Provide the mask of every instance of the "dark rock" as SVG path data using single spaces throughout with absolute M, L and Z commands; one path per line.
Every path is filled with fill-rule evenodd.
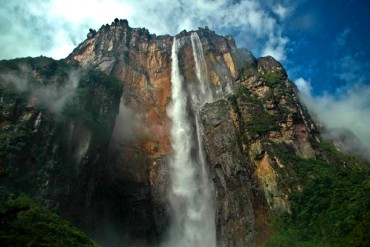
M 80 92 L 82 98 L 75 98 L 70 103 L 73 107 L 63 110 L 61 115 L 44 106 L 25 92 L 10 93 L 1 86 L 0 91 L 0 122 L 1 136 L 8 140 L 7 132 L 19 139 L 9 152 L 3 152 L 0 158 L 0 171 L 15 167 L 7 178 L 1 178 L 7 185 L 20 188 L 56 210 L 75 224 L 88 232 L 101 243 L 111 246 L 155 244 L 166 235 L 171 221 L 171 209 L 168 202 L 169 177 L 168 155 L 171 151 L 169 134 L 170 122 L 167 115 L 167 108 L 171 100 L 171 51 L 173 37 L 166 35 L 156 36 L 145 29 L 128 27 L 128 21 L 115 19 L 113 25 L 105 25 L 96 32 L 91 29 L 87 39 L 83 42 L 62 62 L 43 58 L 3 61 L 0 67 L 14 72 L 22 63 L 30 66 L 27 76 L 40 88 L 50 84 L 63 85 L 68 81 L 68 73 L 57 69 L 69 68 L 78 71 L 95 71 L 93 83 Z M 204 105 L 200 113 L 201 121 L 204 129 L 203 138 L 213 189 L 217 238 L 218 246 L 226 247 L 253 246 L 262 242 L 272 233 L 268 225 L 274 216 L 290 210 L 286 189 L 278 181 L 284 176 L 283 163 L 276 157 L 279 152 L 288 150 L 305 158 L 315 158 L 317 154 L 319 133 L 309 115 L 296 98 L 296 88 L 288 79 L 285 71 L 281 64 L 271 57 L 256 59 L 249 50 L 237 48 L 231 36 L 221 37 L 207 28 L 196 31 L 202 43 L 207 71 L 207 81 L 210 85 L 215 101 Z M 183 90 L 196 94 L 194 87 L 198 82 L 189 31 L 184 30 L 175 37 L 180 41 L 179 58 L 180 67 L 185 83 Z M 112 88 L 106 87 L 119 80 L 119 86 Z M 189 105 L 189 118 L 194 118 L 194 113 Z M 82 97 L 87 93 L 93 94 L 88 100 Z

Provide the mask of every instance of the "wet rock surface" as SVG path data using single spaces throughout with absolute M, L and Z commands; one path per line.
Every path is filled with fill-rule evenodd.
M 56 210 L 75 224 L 88 232 L 103 245 L 114 246 L 133 244 L 143 246 L 157 244 L 167 232 L 171 216 L 168 201 L 169 175 L 168 156 L 171 151 L 169 136 L 170 122 L 167 115 L 167 108 L 171 100 L 171 48 L 174 37 L 151 35 L 147 29 L 131 28 L 125 20 L 119 20 L 92 33 L 58 66 L 69 68 L 64 72 L 54 72 L 49 75 L 41 73 L 42 69 L 50 70 L 55 64 L 51 59 L 48 63 L 34 59 L 14 61 L 15 65 L 2 62 L 1 72 L 18 71 L 22 62 L 31 68 L 26 78 L 43 87 L 51 83 L 64 84 L 70 70 L 82 71 L 87 70 L 96 71 L 110 77 L 104 78 L 100 74 L 90 80 L 95 82 L 80 92 L 82 96 L 91 91 L 93 97 L 76 99 L 69 113 L 61 109 L 62 115 L 45 107 L 40 98 L 12 88 L 14 93 L 9 93 L 6 87 L 1 88 L 0 126 L 2 135 L 13 128 L 24 129 L 25 144 L 0 157 L 1 168 L 11 169 L 10 178 L 5 178 L 5 183 L 25 190 L 37 198 L 45 205 Z M 216 230 L 218 247 L 255 246 L 272 234 L 268 226 L 273 216 L 290 210 L 287 190 L 277 183 L 286 166 L 275 155 L 287 150 L 305 158 L 318 156 L 317 144 L 319 136 L 314 123 L 297 98 L 296 89 L 281 64 L 270 57 L 256 59 L 248 50 L 236 48 L 234 40 L 229 36 L 220 36 L 209 30 L 200 28 L 197 32 L 203 47 L 209 82 L 215 101 L 203 104 L 200 114 L 203 131 L 203 138 L 216 212 Z M 176 36 L 181 45 L 178 56 L 181 73 L 184 78 L 184 90 L 192 91 L 197 80 L 190 36 L 191 32 L 184 31 Z M 109 80 L 114 80 L 118 87 L 106 87 Z M 189 106 L 189 117 L 195 116 Z M 34 67 L 35 62 L 43 65 Z

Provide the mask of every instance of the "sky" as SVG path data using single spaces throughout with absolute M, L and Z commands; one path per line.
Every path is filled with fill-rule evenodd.
M 145 27 L 152 33 L 174 35 L 185 29 L 189 31 L 206 26 L 222 35 L 230 34 L 235 38 L 237 46 L 249 49 L 256 57 L 270 55 L 280 61 L 286 69 L 290 78 L 300 88 L 302 99 L 319 121 L 333 128 L 352 128 L 357 136 L 370 148 L 370 106 L 370 27 L 370 1 L 366 0 L 198 0 L 191 1 L 177 0 L 144 0 L 138 1 L 124 0 L 0 0 L 0 59 L 8 59 L 19 57 L 44 55 L 58 59 L 66 57 L 73 49 L 86 38 L 89 28 L 98 29 L 104 24 L 112 22 L 115 18 L 127 19 L 131 27 Z M 329 118 L 329 113 L 337 114 Z M 362 125 L 358 128 L 353 126 Z

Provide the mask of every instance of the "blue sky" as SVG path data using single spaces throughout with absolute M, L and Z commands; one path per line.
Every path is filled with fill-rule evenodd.
M 256 56 L 272 55 L 284 65 L 290 78 L 300 89 L 303 100 L 316 120 L 332 128 L 350 128 L 370 150 L 370 63 L 369 59 L 370 55 L 370 1 L 366 0 L 196 0 L 192 1 L 174 0 L 143 0 L 139 1 L 125 0 L 0 0 L 0 59 L 43 55 L 58 58 L 66 57 L 76 46 L 86 38 L 89 28 L 97 29 L 104 24 L 113 22 L 114 18 L 127 19 L 131 27 L 146 27 L 151 33 L 175 35 L 184 29 L 191 30 L 206 26 L 220 34 L 230 34 L 234 36 L 238 46 L 247 48 Z
M 345 88 L 354 83 L 369 83 L 370 69 L 370 48 L 369 44 L 370 40 L 370 1 L 364 0 L 338 0 L 334 1 L 326 0 L 307 1 L 299 5 L 290 17 L 287 19 L 284 31 L 286 35 L 291 41 L 288 46 L 287 55 L 288 59 L 284 64 L 293 80 L 299 77 L 310 79 L 315 94 L 320 94 L 326 91 L 334 93 Z

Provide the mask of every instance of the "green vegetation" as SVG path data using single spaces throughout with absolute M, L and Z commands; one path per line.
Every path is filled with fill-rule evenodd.
M 270 86 L 275 84 L 281 80 L 283 76 L 282 72 L 280 71 L 270 71 L 272 72 L 268 71 L 270 72 L 266 72 L 263 77 L 264 81 Z
M 16 71 L 24 74 L 29 72 L 34 69 L 39 74 L 47 79 L 51 79 L 52 77 L 56 77 L 63 78 L 67 76 L 68 72 L 70 72 L 71 68 L 76 66 L 73 64 L 68 64 L 63 60 L 55 60 L 51 58 L 43 56 L 32 58 L 33 57 L 20 58 L 9 60 L 4 60 L 0 61 L 0 71 L 5 72 L 12 71 Z M 50 82 L 52 81 L 44 80 L 44 82 Z
M 234 97 L 235 99 L 235 100 L 240 97 L 241 97 L 244 102 L 247 102 L 261 104 L 260 100 L 250 92 L 248 88 L 245 86 L 243 85 L 239 87 L 234 94 L 235 95 L 230 95 L 230 97 Z
M 119 102 L 122 91 L 121 83 L 116 79 L 107 75 L 100 71 L 91 69 L 84 72 L 81 76 L 79 84 L 74 95 L 67 103 L 63 110 L 63 116 L 68 119 L 72 120 L 76 123 L 89 128 L 95 133 L 96 141 L 100 143 L 106 141 L 109 136 L 110 127 L 114 120 L 118 110 Z
M 246 79 L 252 77 L 257 77 L 257 80 L 260 76 L 260 73 L 258 71 L 256 67 L 246 67 L 248 68 L 243 68 L 239 70 L 239 76 L 240 78 L 244 78 Z
M 274 225 L 276 234 L 262 246 L 266 247 L 271 246 L 277 247 L 282 246 L 344 246 L 370 246 L 370 235 L 367 233 L 370 228 L 370 172 L 368 168 L 358 168 L 354 160 L 346 159 L 346 165 L 335 163 L 337 152 L 333 150 L 333 147 L 327 144 L 323 144 L 326 148 L 325 152 L 327 157 L 334 163 L 329 163 L 325 160 L 303 159 L 290 153 L 284 152 L 276 154 L 283 162 L 288 167 L 282 168 L 288 170 L 292 176 L 284 176 L 280 182 L 282 187 L 289 188 L 301 188 L 301 190 L 295 189 L 290 196 L 292 215 L 286 214 L 277 219 Z
M 248 131 L 251 135 L 263 135 L 267 134 L 271 131 L 279 131 L 280 129 L 279 125 L 277 124 L 277 120 L 276 116 L 268 114 L 267 112 L 263 111 L 259 114 L 253 115 L 251 120 L 247 122 L 246 122 L 245 126 Z
M 277 119 L 278 120 L 277 116 L 268 114 L 264 109 L 260 100 L 250 92 L 246 86 L 242 85 L 236 90 L 234 94 L 230 95 L 228 99 L 232 105 L 236 108 L 238 108 L 237 98 L 243 102 L 253 104 L 250 108 L 253 112 L 251 115 L 251 119 L 244 125 L 248 132 L 248 134 L 253 136 L 257 135 L 263 135 L 267 134 L 271 131 L 278 131 L 281 129 L 277 123 Z
M 280 99 L 283 95 L 288 93 L 288 89 L 280 83 L 281 84 L 276 84 L 272 89 L 273 92 L 271 93 L 273 94 L 275 98 Z M 289 96 L 288 98 L 290 98 Z
M 323 153 L 328 160 L 333 164 L 337 164 L 348 165 L 358 167 L 368 167 L 369 165 L 368 163 L 361 159 L 355 156 L 349 155 L 345 153 L 339 151 L 331 144 L 324 141 L 320 141 L 322 142 L 318 143 L 318 148 L 324 151 L 323 152 Z
M 8 154 L 12 154 L 14 155 L 21 151 L 31 142 L 33 135 L 32 129 L 25 123 L 20 123 L 16 124 L 10 125 L 2 129 L 0 133 L 0 159 L 7 155 Z
M 98 246 L 93 242 L 83 233 L 69 223 L 50 211 L 38 205 L 25 195 L 21 194 L 9 193 L 2 187 L 0 187 L 0 240 L 1 246 L 13 246 L 11 247 L 23 246 Z
M 0 94 L 2 98 L 2 100 L 0 103 L 0 118 L 5 118 L 7 117 L 3 115 L 6 114 L 11 114 L 11 113 L 16 106 L 16 103 L 22 100 L 26 97 L 24 93 L 20 93 L 15 91 L 15 90 L 8 87 L 1 87 L 0 85 Z
M 74 154 L 78 141 L 80 130 L 92 133 L 89 148 L 89 157 L 95 162 L 99 157 L 99 152 L 108 142 L 118 110 L 123 85 L 117 80 L 99 71 L 92 69 L 86 69 L 79 71 L 75 65 L 71 65 L 62 60 L 58 61 L 44 57 L 38 58 L 25 58 L 0 61 L 0 73 L 11 78 L 10 82 L 0 85 L 0 93 L 1 97 L 0 108 L 1 127 L 0 136 L 0 183 L 10 190 L 25 192 L 30 195 L 36 195 L 43 198 L 41 202 L 56 210 L 62 208 L 61 204 L 69 197 L 70 186 L 80 179 L 84 182 L 85 177 L 89 177 L 91 168 L 87 166 L 77 166 Z M 23 194 L 9 193 L 1 186 L 0 191 L 0 246 L 97 246 L 86 235 L 52 212 L 40 206 Z M 29 100 L 34 90 L 43 89 L 57 91 L 70 81 L 71 72 L 76 72 L 74 79 L 79 79 L 79 84 L 75 90 L 74 86 L 57 112 L 48 111 L 48 102 Z M 15 79 L 28 86 L 20 91 L 11 80 Z M 35 129 L 35 121 L 41 112 L 41 123 Z M 72 124 L 74 128 L 73 136 L 70 132 Z M 64 91 L 59 92 L 62 96 Z

